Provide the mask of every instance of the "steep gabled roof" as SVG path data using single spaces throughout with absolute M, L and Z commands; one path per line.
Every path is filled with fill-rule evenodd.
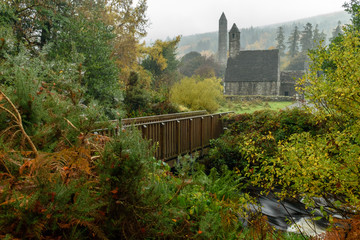
M 226 71 L 225 76 L 225 82 L 269 82 L 278 81 L 279 75 L 279 49 L 273 50 L 265 50 L 245 51 L 241 51 L 236 57 L 228 59 Z

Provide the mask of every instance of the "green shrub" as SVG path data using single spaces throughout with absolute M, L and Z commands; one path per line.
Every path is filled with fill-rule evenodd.
M 350 209 L 355 213 L 359 211 L 360 190 L 358 184 L 359 168 L 358 170 L 360 146 L 351 139 L 352 131 L 338 131 L 319 136 L 313 136 L 308 132 L 293 135 L 285 142 L 279 145 L 279 151 L 274 157 L 263 162 L 257 173 L 252 175 L 251 178 L 255 184 L 270 189 L 276 186 L 281 186 L 282 190 L 279 196 L 286 197 L 304 196 L 305 201 L 309 206 L 314 207 L 313 197 L 321 197 L 329 201 L 333 208 L 346 215 Z
M 171 102 L 184 106 L 192 110 L 206 110 L 210 112 L 216 111 L 219 107 L 219 102 L 223 101 L 223 95 L 222 90 L 223 88 L 220 82 L 220 79 L 214 78 L 209 78 L 203 79 L 198 76 L 194 76 L 196 77 L 184 78 L 179 82 L 173 85 L 172 89 L 171 87 L 170 98 Z
M 46 49 L 36 57 L 31 57 L 31 55 L 24 47 L 16 56 L 6 55 L 4 62 L 0 66 L 3 80 L 2 89 L 11 100 L 20 113 L 22 118 L 22 123 L 27 133 L 31 136 L 35 144 L 40 150 L 51 151 L 55 149 L 59 150 L 63 147 L 70 146 L 78 141 L 78 135 L 85 135 L 91 131 L 95 122 L 101 120 L 105 120 L 104 112 L 96 102 L 92 100 L 88 102 L 88 106 L 82 105 L 82 99 L 84 92 L 84 88 L 79 84 L 78 80 L 79 71 L 71 64 L 59 61 L 55 64 L 54 62 L 46 61 Z M 0 132 L 4 139 L 11 147 L 21 143 L 21 136 L 15 133 L 18 129 L 12 124 L 12 117 L 4 111 L 0 111 Z M 4 106 L 11 109 L 10 104 Z
M 313 135 L 321 134 L 326 132 L 326 125 L 324 120 L 317 120 L 314 115 L 299 109 L 294 109 L 276 112 L 268 110 L 258 111 L 251 114 L 244 114 L 234 115 L 224 120 L 228 130 L 222 137 L 212 142 L 209 158 L 209 166 L 219 169 L 222 164 L 227 165 L 230 169 L 238 168 L 242 171 L 253 171 L 253 167 L 257 168 L 263 160 L 275 156 L 278 150 L 278 142 L 286 140 L 295 133 L 309 132 Z

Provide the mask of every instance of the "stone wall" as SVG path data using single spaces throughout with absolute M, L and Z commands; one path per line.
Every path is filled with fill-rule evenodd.
M 248 101 L 259 100 L 263 102 L 277 102 L 290 101 L 294 101 L 297 99 L 293 96 L 262 96 L 254 95 L 248 96 L 230 95 L 225 95 L 225 97 L 227 100 L 236 101 Z
M 265 50 L 241 51 L 236 57 L 228 59 L 225 77 L 225 95 L 278 95 L 280 86 L 279 56 L 279 51 L 277 50 Z
M 305 71 L 284 71 L 280 73 L 280 79 L 281 83 L 280 88 L 280 93 L 278 94 L 285 96 L 295 96 L 297 93 L 295 89 L 296 85 L 296 81 L 304 75 Z
M 274 82 L 255 82 L 251 81 L 253 82 L 225 82 L 225 95 L 262 95 L 266 96 L 273 95 L 277 95 L 277 93 L 278 87 L 277 82 L 273 81 Z

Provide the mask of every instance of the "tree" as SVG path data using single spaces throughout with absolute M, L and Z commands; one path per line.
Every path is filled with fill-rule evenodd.
M 342 40 L 340 44 L 331 44 L 329 47 L 323 46 L 310 55 L 313 64 L 311 65 L 310 72 L 307 76 L 306 85 L 304 91 L 307 95 L 316 105 L 320 110 L 326 112 L 326 114 L 341 114 L 342 118 L 351 119 L 360 119 L 360 107 L 358 103 L 360 100 L 360 84 L 358 80 L 360 65 L 360 54 L 359 52 L 360 46 L 359 42 L 360 36 L 359 32 L 346 29 L 342 36 Z M 320 76 L 318 72 L 324 72 Z
M 279 49 L 280 54 L 282 57 L 285 53 L 285 51 L 286 47 L 284 42 L 285 40 L 284 31 L 282 26 L 281 26 L 278 28 L 276 40 L 277 42 L 276 48 Z
M 322 30 L 321 34 L 318 28 L 318 24 L 316 24 L 313 34 L 313 43 L 315 48 L 317 48 L 320 44 L 320 43 L 325 41 L 326 39 L 326 35 Z
M 78 64 L 84 76 L 81 79 L 81 84 L 86 87 L 83 103 L 87 105 L 94 97 L 103 107 L 109 117 L 114 118 L 117 116 L 116 110 L 121 106 L 121 102 L 123 98 L 121 88 L 119 82 L 119 71 L 112 56 L 113 52 L 113 48 L 112 44 L 115 39 L 114 29 L 110 26 L 104 23 L 101 14 L 102 10 L 105 6 L 101 2 L 92 4 L 92 1 L 73 6 L 77 10 L 77 14 L 69 19 L 71 22 L 62 24 L 62 30 L 57 34 L 56 39 L 51 41 L 50 50 L 48 56 L 49 60 L 64 60 L 68 62 L 74 62 L 74 51 L 84 57 Z
M 350 0 L 350 2 L 344 4 L 343 7 L 344 7 L 346 12 L 350 13 L 352 17 L 351 22 L 352 20 L 352 24 L 351 26 L 359 30 L 360 28 L 360 18 L 359 14 L 360 10 L 360 1 L 358 0 Z
M 306 54 L 308 50 L 312 49 L 313 47 L 313 36 L 312 25 L 311 23 L 307 23 L 304 27 L 304 29 L 301 33 L 300 42 L 301 48 L 301 52 L 304 54 Z
M 358 27 L 358 12 L 360 9 L 360 1 L 353 0 L 349 3 L 343 4 L 348 12 L 352 14 L 352 24 L 343 28 L 345 32 L 333 36 L 330 46 L 321 46 L 310 55 L 312 62 L 310 67 L 310 71 L 302 81 L 304 93 L 311 99 L 321 112 L 325 114 L 336 115 L 340 115 L 343 120 L 356 121 L 360 119 L 359 109 L 360 83 L 358 80 L 360 65 L 360 35 Z M 340 21 L 337 28 L 340 29 Z
M 32 0 L 6 1 L 1 0 L 4 5 L 9 5 L 14 11 L 14 17 L 12 21 L 12 27 L 19 45 L 24 44 L 35 56 L 41 49 L 46 48 L 48 61 L 63 61 L 70 62 L 82 69 L 81 84 L 86 87 L 83 103 L 87 105 L 93 97 L 102 105 L 110 117 L 115 117 L 117 108 L 121 106 L 122 95 L 119 77 L 123 76 L 128 79 L 128 69 L 137 69 L 137 60 L 140 56 L 138 38 L 145 35 L 144 27 L 147 21 L 145 17 L 146 0 L 141 0 L 135 5 L 130 1 L 124 1 L 116 0 L 111 2 L 90 0 L 80 1 L 70 1 L 62 0 L 48 1 L 42 0 L 36 1 Z M 80 57 L 76 60 L 74 56 Z
M 155 89 L 166 88 L 170 87 L 172 84 L 178 80 L 177 71 L 179 63 L 176 57 L 177 46 L 180 40 L 180 35 L 174 39 L 169 41 L 165 41 L 157 40 L 154 45 L 149 48 L 145 50 L 146 54 L 144 59 L 141 64 L 143 68 L 151 73 L 153 77 L 153 81 L 152 84 Z
M 299 46 L 300 34 L 296 25 L 293 32 L 289 37 L 287 42 L 289 45 L 289 54 L 292 58 L 293 57 L 299 52 Z
M 181 59 L 179 66 L 179 69 L 180 73 L 188 77 L 190 77 L 194 75 L 198 75 L 204 77 L 220 77 L 224 74 L 224 70 L 221 65 L 216 62 L 213 56 L 206 57 L 197 52 L 191 52 L 187 54 Z
M 342 30 L 341 23 L 339 20 L 338 23 L 337 27 L 333 30 L 332 34 L 332 38 L 329 40 L 332 41 L 338 37 L 338 36 L 342 34 Z
M 7 5 L 14 11 L 15 18 L 13 18 L 12 24 L 13 30 L 18 41 L 26 45 L 34 53 L 35 53 L 51 40 L 56 38 L 57 33 L 62 30 L 62 25 L 71 20 L 71 17 L 75 15 L 76 10 L 71 4 L 66 1 L 61 0 L 51 1 L 40 0 L 38 1 L 29 0 L 9 1 L 1 0 L 2 4 Z
M 143 57 L 143 50 L 144 46 L 140 42 L 141 38 L 145 36 L 146 32 L 145 28 L 147 27 L 148 20 L 146 16 L 147 4 L 147 0 L 138 0 L 135 5 L 133 0 L 113 0 L 111 1 L 105 1 L 107 4 L 102 13 L 101 17 L 106 25 L 110 27 L 115 35 L 115 37 L 112 43 L 113 48 L 112 57 L 117 65 L 121 70 L 120 75 L 119 73 L 120 80 L 124 85 L 129 78 L 132 71 L 138 72 L 142 79 L 147 77 L 139 63 L 139 58 Z
M 149 92 L 145 90 L 144 86 L 140 83 L 138 78 L 139 78 L 138 74 L 134 72 L 133 71 L 130 75 L 128 87 L 127 88 L 125 94 L 124 102 L 126 106 L 128 114 L 129 113 L 139 111 L 144 111 L 144 112 L 149 108 L 150 102 L 150 96 Z

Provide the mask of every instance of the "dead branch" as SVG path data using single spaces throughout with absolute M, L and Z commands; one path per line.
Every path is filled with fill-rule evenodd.
M 0 105 L 0 109 L 2 109 L 11 115 L 17 127 L 18 126 L 19 127 L 21 132 L 29 144 L 31 148 L 34 153 L 36 158 L 38 157 L 38 152 L 36 147 L 26 132 L 23 126 L 22 121 L 21 115 L 11 100 L 0 90 L 0 101 L 3 97 L 9 105 L 10 104 L 12 111 L 11 110 Z

